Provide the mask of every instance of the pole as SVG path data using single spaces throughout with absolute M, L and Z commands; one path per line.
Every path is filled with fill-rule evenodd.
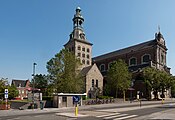
M 33 75 L 32 73 L 33 79 L 33 88 L 32 93 L 33 91 L 32 104 L 32 109 L 34 109 L 34 95 L 35 83 L 35 77 L 34 79 L 35 73 L 35 65 L 38 65 L 35 63 L 33 63 Z
M 8 110 L 7 97 L 5 101 L 6 101 L 6 110 Z
M 141 102 L 141 98 L 140 101 L 140 108 L 142 106 Z

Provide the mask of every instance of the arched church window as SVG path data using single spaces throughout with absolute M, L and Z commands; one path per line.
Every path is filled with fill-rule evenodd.
M 164 60 L 164 56 L 165 55 L 161 54 L 161 63 L 164 64 L 165 58 Z
M 142 59 L 142 63 L 148 63 L 150 60 L 150 56 L 151 55 L 147 54 L 143 56 Z
M 100 70 L 101 72 L 105 71 L 105 64 L 101 64 L 100 66 Z
M 134 58 L 130 58 L 129 63 L 130 66 L 136 65 L 137 63 L 137 62 L 136 58 L 132 57 Z
M 108 70 L 109 70 L 114 62 L 110 62 L 109 64 L 108 62 Z
M 96 80 L 96 86 L 98 89 L 98 80 Z
M 92 89 L 94 86 L 94 79 L 92 79 Z

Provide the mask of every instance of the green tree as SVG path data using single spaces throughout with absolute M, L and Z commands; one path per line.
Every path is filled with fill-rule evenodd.
M 3 80 L 1 78 L 0 83 L 0 99 L 3 99 L 4 94 L 5 84 Z
M 171 76 L 171 82 L 172 80 L 171 89 L 171 97 L 175 97 L 175 76 Z
M 30 85 L 32 88 L 34 83 L 34 87 L 40 89 L 44 96 L 45 94 L 46 96 L 46 92 L 48 85 L 48 79 L 46 75 L 38 74 L 36 75 L 35 75 L 30 84 Z
M 19 94 L 18 90 L 17 90 L 16 86 L 12 85 L 10 86 L 8 86 L 8 90 L 9 94 L 8 92 L 8 98 L 11 99 L 12 99 L 18 96 Z
M 79 61 L 72 52 L 67 51 L 66 49 L 62 49 L 59 53 L 55 55 L 55 57 L 48 61 L 46 66 L 49 74 L 49 78 L 54 86 L 55 93 L 56 92 L 73 93 L 82 93 L 84 89 L 83 89 L 85 84 L 80 74 L 80 70 L 78 68 L 80 67 L 80 63 Z
M 160 74 L 158 74 L 158 70 L 154 68 L 148 67 L 143 69 L 143 74 L 145 82 L 149 90 L 149 92 L 153 91 L 154 97 L 154 99 L 158 99 L 158 93 L 160 89 L 160 82 L 161 84 L 160 79 Z
M 149 94 L 152 90 L 153 91 L 154 97 L 154 99 L 158 99 L 158 92 L 160 91 L 162 95 L 162 97 L 164 97 L 164 93 L 166 89 L 167 91 L 172 85 L 172 76 L 168 73 L 167 72 L 158 70 L 154 68 L 148 67 L 144 69 L 143 68 L 143 73 L 144 79 L 148 89 L 149 89 Z
M 12 85 L 11 87 L 8 83 L 7 77 L 6 79 L 2 78 L 1 77 L 0 84 L 0 99 L 4 99 L 4 93 L 5 89 L 8 89 L 8 99 L 12 99 L 17 96 L 18 96 L 19 92 L 18 94 L 18 91 L 16 87 Z
M 115 97 L 117 97 L 118 91 L 119 90 L 123 92 L 123 97 L 125 102 L 125 95 L 126 89 L 127 91 L 129 87 L 131 82 L 131 75 L 128 70 L 128 68 L 125 62 L 120 59 L 112 63 L 109 70 L 107 74 L 108 81 L 107 85 L 108 83 L 110 87 L 111 86 L 112 89 L 115 89 L 115 95 L 116 93 Z

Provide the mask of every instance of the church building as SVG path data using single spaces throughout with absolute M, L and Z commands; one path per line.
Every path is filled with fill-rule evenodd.
M 167 62 L 166 58 L 167 54 L 167 49 L 164 38 L 159 29 L 158 33 L 155 34 L 155 38 L 154 38 L 151 40 L 132 46 L 122 49 L 118 50 L 105 54 L 98 56 L 93 58 L 93 63 L 96 63 L 101 72 L 104 77 L 104 84 L 108 83 L 107 82 L 107 77 L 106 79 L 107 72 L 110 67 L 110 64 L 114 61 L 121 59 L 125 61 L 129 67 L 129 71 L 132 72 L 133 76 L 132 80 L 132 85 L 134 85 L 130 87 L 134 88 L 134 93 L 135 97 L 138 93 L 138 92 L 142 92 L 143 93 L 143 97 L 146 97 L 147 96 L 147 92 L 146 87 L 142 78 L 142 72 L 143 68 L 147 67 L 151 67 L 156 68 L 156 69 L 165 71 L 168 73 L 170 73 L 170 69 L 171 68 L 167 67 Z M 168 97 L 170 93 L 165 93 L 167 97 Z
M 70 35 L 69 40 L 64 46 L 65 48 L 74 53 L 76 57 L 80 60 L 81 64 L 82 64 L 80 68 L 82 74 L 84 78 L 85 84 L 85 92 L 86 92 L 88 97 L 90 98 L 94 98 L 100 91 L 102 94 L 103 86 L 103 77 L 96 64 L 94 62 L 92 65 L 92 46 L 93 44 L 88 41 L 85 34 L 83 27 L 84 19 L 82 15 L 81 16 L 81 11 L 80 7 L 76 7 L 76 12 L 72 20 L 73 20 L 73 30 Z
M 110 68 L 110 64 L 115 61 L 119 59 L 121 59 L 125 61 L 129 67 L 129 71 L 132 72 L 132 86 L 130 86 L 134 89 L 134 93 L 135 97 L 138 93 L 138 92 L 142 92 L 143 93 L 143 97 L 147 97 L 147 92 L 146 87 L 142 78 L 142 72 L 143 68 L 147 67 L 151 67 L 156 68 L 156 69 L 165 71 L 170 74 L 170 69 L 167 65 L 167 61 L 166 59 L 167 53 L 167 49 L 164 38 L 160 31 L 160 27 L 159 30 L 155 35 L 155 38 L 152 39 L 129 47 L 118 50 L 92 58 L 92 46 L 93 44 L 88 41 L 85 34 L 83 27 L 84 19 L 82 15 L 81 16 L 81 11 L 80 7 L 76 7 L 76 12 L 72 20 L 73 20 L 73 30 L 70 35 L 68 42 L 64 45 L 65 48 L 74 53 L 76 57 L 80 60 L 81 64 L 82 64 L 80 68 L 81 72 L 84 77 L 86 92 L 88 97 L 90 98 L 94 98 L 97 94 L 98 93 L 103 91 L 103 87 L 107 82 L 107 77 L 106 79 L 108 69 Z M 169 96 L 168 89 L 166 95 L 167 96 Z

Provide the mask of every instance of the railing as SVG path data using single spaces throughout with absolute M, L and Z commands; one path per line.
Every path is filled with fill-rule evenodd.
M 115 103 L 115 100 L 112 98 L 108 99 L 101 99 L 89 100 L 85 101 L 85 105 L 91 105 L 102 104 Z

